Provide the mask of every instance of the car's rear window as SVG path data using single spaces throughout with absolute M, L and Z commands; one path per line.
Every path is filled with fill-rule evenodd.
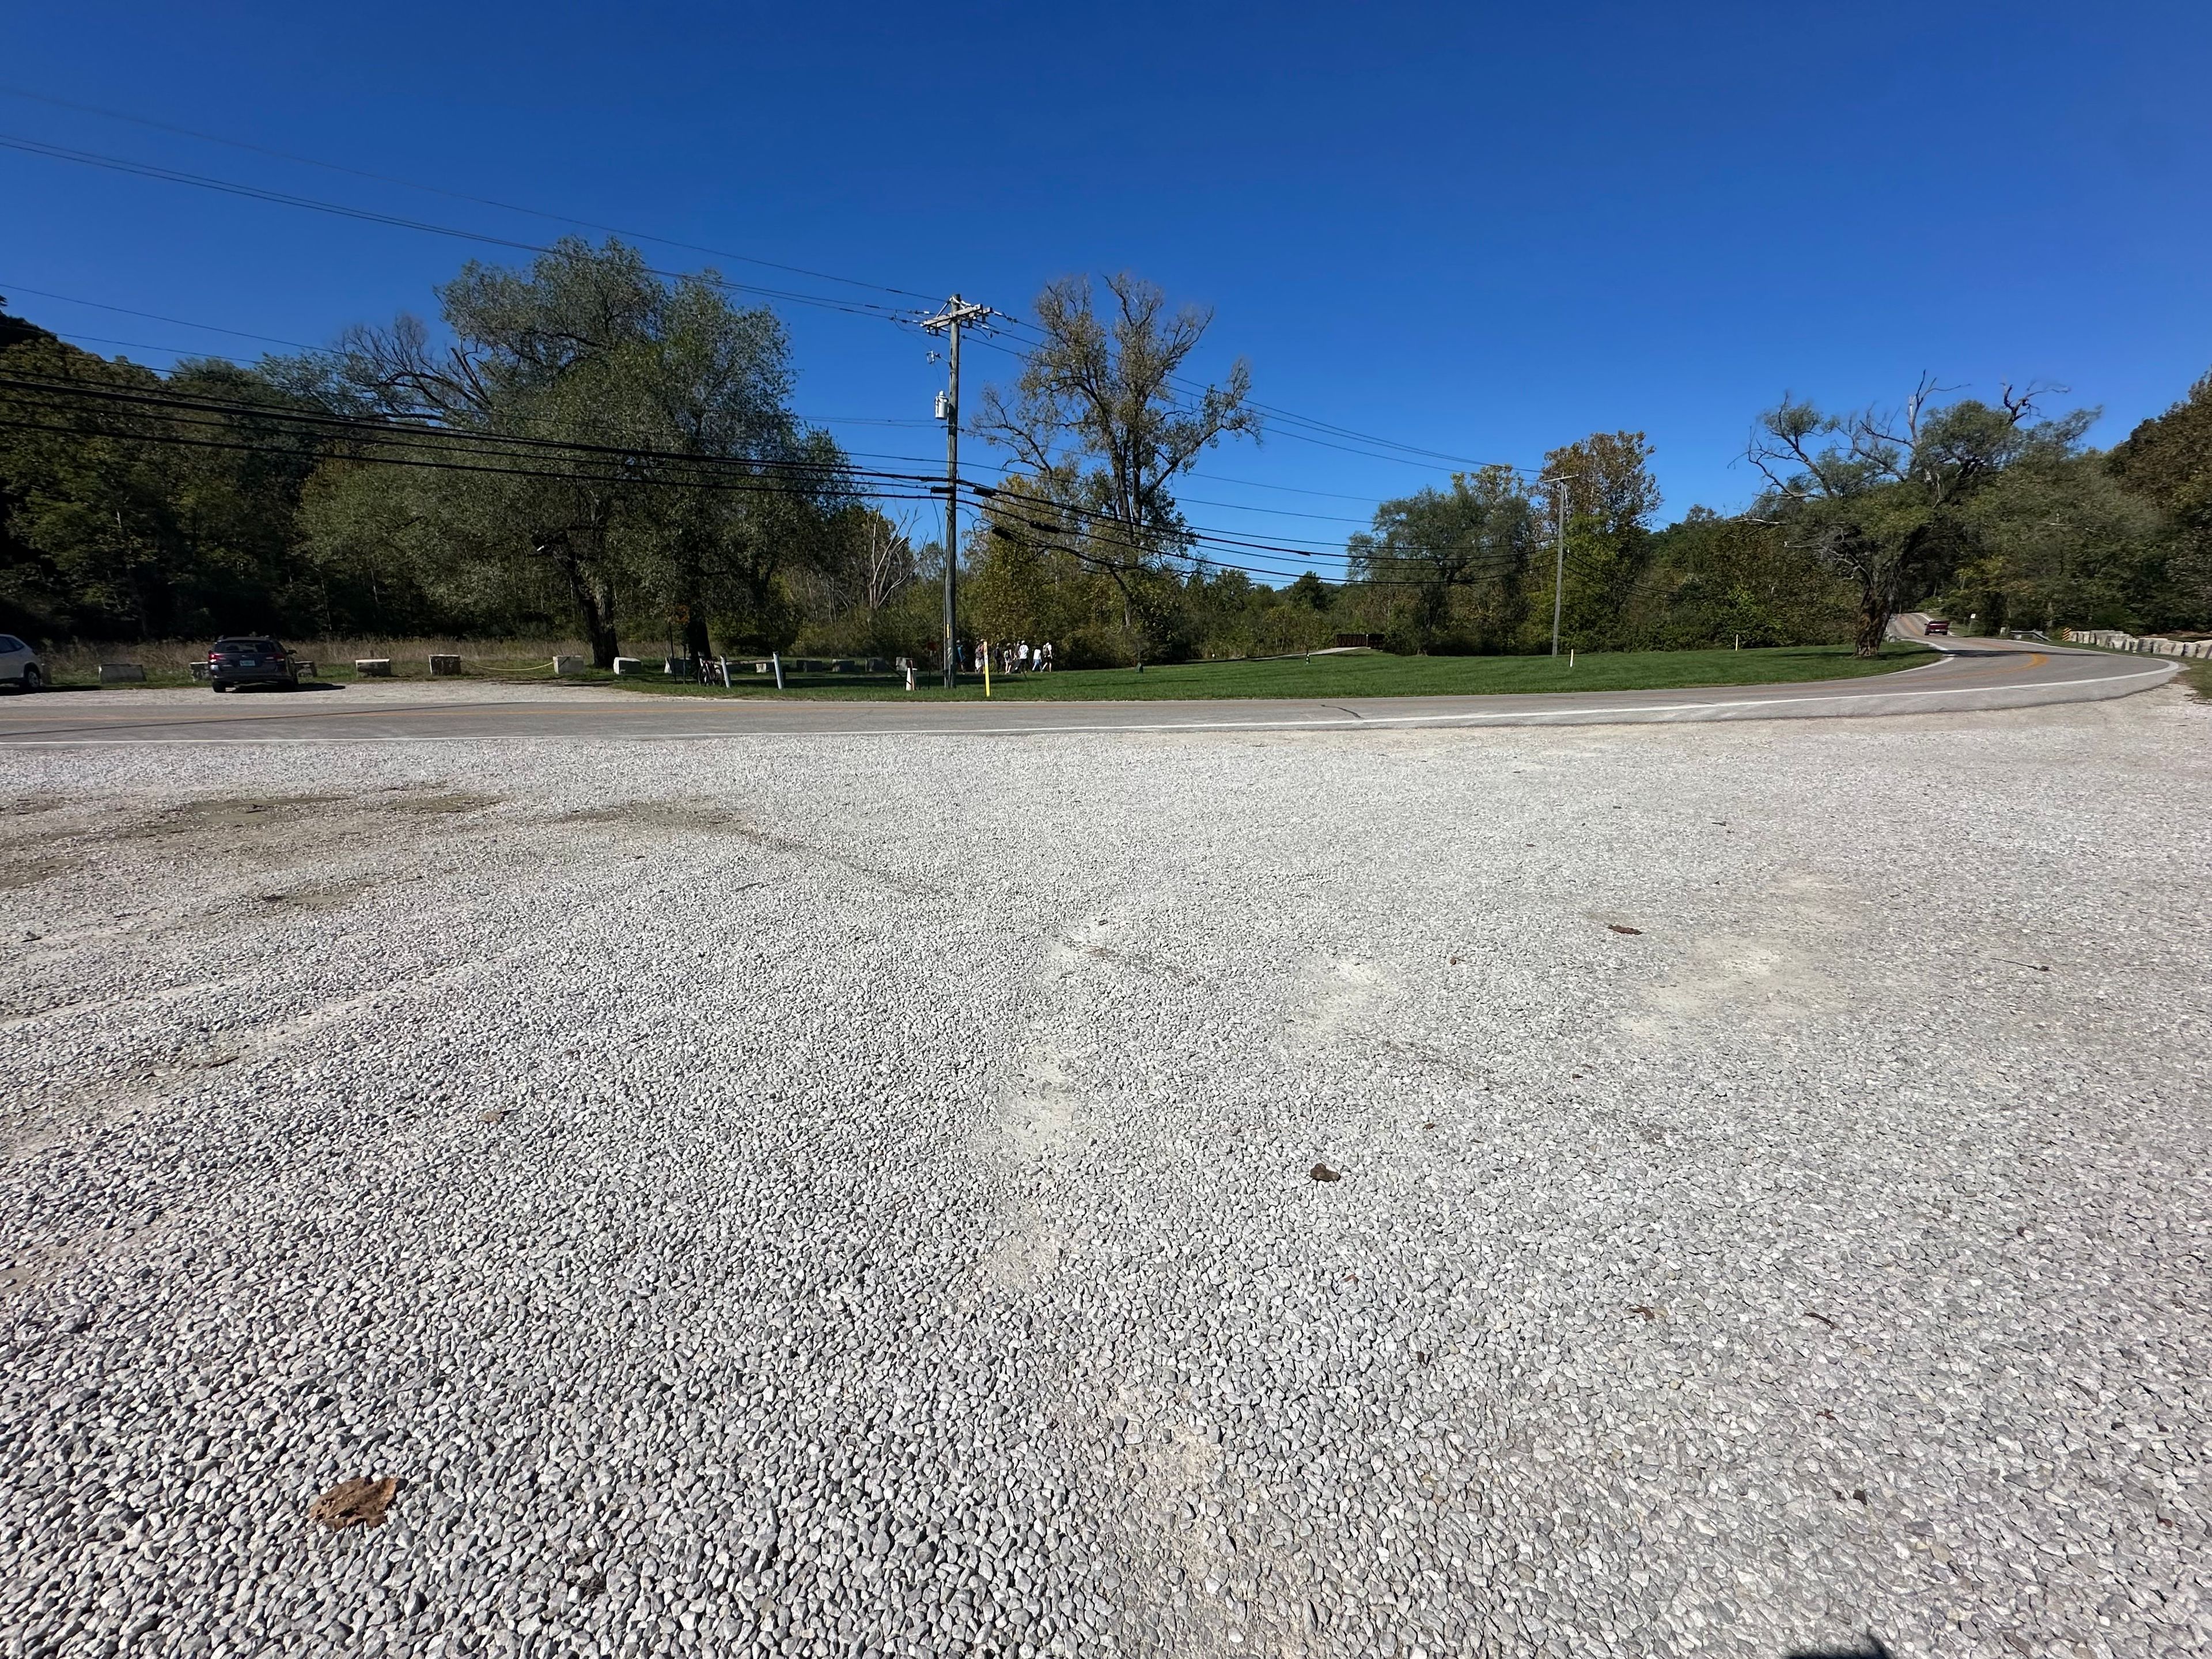
M 234 638 L 216 641 L 214 649 L 228 649 L 234 651 L 272 651 L 277 648 L 275 641 L 263 638 Z

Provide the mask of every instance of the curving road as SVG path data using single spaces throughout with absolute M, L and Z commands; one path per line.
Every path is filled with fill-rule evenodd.
M 802 734 L 1006 736 L 1060 732 L 1173 732 L 1660 723 L 1945 713 L 2109 699 L 2163 684 L 2178 671 L 2172 663 L 2024 642 L 1929 639 L 1942 660 L 1893 674 L 1852 680 L 1660 690 L 1355 699 L 965 703 L 679 698 L 585 686 L 373 683 L 313 692 L 215 696 L 204 690 L 79 692 L 0 700 L 0 746 L 460 741 L 554 738 L 691 740 Z M 1923 638 L 1917 617 L 1899 617 L 1897 633 Z

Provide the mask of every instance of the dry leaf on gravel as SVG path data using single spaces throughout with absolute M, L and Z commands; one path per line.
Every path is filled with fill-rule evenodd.
M 1335 1182 L 1341 1178 L 1340 1173 L 1330 1169 L 1325 1164 L 1316 1163 L 1310 1171 L 1310 1178 L 1317 1182 Z
M 1607 924 L 1609 930 L 1618 934 L 1634 936 L 1640 935 L 1644 930 L 1635 927 L 1616 923 L 1617 924 Z
M 385 1522 L 388 1507 L 396 1495 L 398 1482 L 392 1477 L 379 1479 L 358 1477 L 342 1481 L 317 1498 L 307 1509 L 308 1519 L 324 1523 L 337 1532 L 358 1524 L 380 1527 Z
M 508 1114 L 504 1109 L 490 1109 L 479 1113 L 479 1121 L 486 1124 L 495 1125 L 502 1121 Z

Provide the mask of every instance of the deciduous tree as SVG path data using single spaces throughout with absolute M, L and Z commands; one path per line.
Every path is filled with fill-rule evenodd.
M 1122 632 L 1141 658 L 1146 641 L 1147 609 L 1158 609 L 1162 562 L 1191 544 L 1175 495 L 1176 480 L 1225 436 L 1259 436 L 1261 422 L 1249 400 L 1249 366 L 1240 357 L 1221 384 L 1187 389 L 1180 373 L 1212 324 L 1212 312 L 1190 305 L 1171 312 L 1160 289 L 1126 272 L 1105 279 L 1112 310 L 1101 316 L 1088 277 L 1069 276 L 1047 285 L 1033 308 L 1041 339 L 1030 348 L 1012 387 L 985 386 L 971 429 L 1011 453 L 1029 482 L 1019 511 L 994 515 L 1002 537 L 1028 535 L 1061 547 L 1079 546 L 1089 568 L 1112 583 L 1121 599 Z
M 1860 601 L 1854 644 L 1861 658 L 1878 654 L 1906 581 L 1933 585 L 1966 549 L 1966 531 L 1958 508 L 1992 478 L 2027 455 L 2069 453 L 2094 416 L 2079 410 L 2056 421 L 2037 421 L 2039 401 L 2063 388 L 2003 388 L 1996 406 L 1972 399 L 1936 406 L 1942 389 L 1924 375 L 1900 410 L 1825 415 L 1810 404 L 1789 398 L 1761 416 L 1746 453 L 1769 485 L 1758 511 L 1788 525 L 1800 541 L 1855 586 Z

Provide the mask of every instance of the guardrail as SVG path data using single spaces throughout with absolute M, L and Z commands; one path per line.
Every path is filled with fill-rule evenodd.
M 2061 629 L 2066 641 L 2130 653 L 2184 658 L 2212 658 L 2212 640 L 2180 641 L 2160 636 L 2136 636 L 2117 629 Z

